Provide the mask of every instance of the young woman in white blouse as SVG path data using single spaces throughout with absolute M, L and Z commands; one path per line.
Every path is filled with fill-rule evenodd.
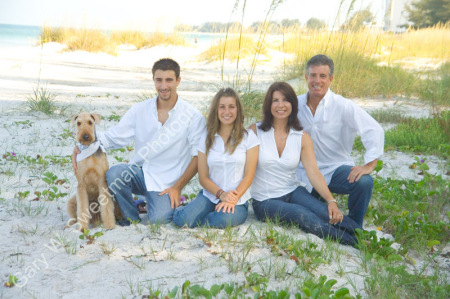
M 174 214 L 173 221 L 175 225 L 193 227 L 200 225 L 209 225 L 210 227 L 223 228 L 227 226 L 236 226 L 242 224 L 247 219 L 248 200 L 251 196 L 248 189 L 252 183 L 254 176 L 258 158 L 259 142 L 253 131 L 244 129 L 244 118 L 242 106 L 238 94 L 231 88 L 225 88 L 218 91 L 212 101 L 207 119 L 207 131 L 199 143 L 198 154 L 198 174 L 200 183 L 203 188 L 195 199 L 183 207 L 178 208 Z
M 317 166 L 314 151 L 313 143 L 309 135 L 304 133 L 297 117 L 298 103 L 296 94 L 290 85 L 284 82 L 276 82 L 270 86 L 266 94 L 263 106 L 264 119 L 250 128 L 257 134 L 260 144 L 258 162 L 254 180 L 251 190 L 253 208 L 257 218 L 262 221 L 268 219 L 278 219 L 283 222 L 294 223 L 306 232 L 314 234 L 322 238 L 329 237 L 345 244 L 354 245 L 358 242 L 354 234 L 358 224 L 343 214 L 337 206 Z M 327 204 L 313 197 L 298 180 L 295 174 L 301 160 L 307 175 L 315 190 L 326 200 Z

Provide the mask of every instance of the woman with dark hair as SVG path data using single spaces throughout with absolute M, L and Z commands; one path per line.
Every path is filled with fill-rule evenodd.
M 268 88 L 263 105 L 264 116 L 262 121 L 249 127 L 257 134 L 260 144 L 258 162 L 253 184 L 251 190 L 253 208 L 257 218 L 262 221 L 266 219 L 278 219 L 283 222 L 294 223 L 306 232 L 314 234 L 322 238 L 329 237 L 344 244 L 356 245 L 355 229 L 359 227 L 353 220 L 343 215 L 339 209 L 323 178 L 317 166 L 312 139 L 308 134 L 304 133 L 297 117 L 298 107 L 297 97 L 291 86 L 284 82 L 275 82 Z M 318 200 L 309 193 L 298 180 L 296 174 L 300 161 L 303 163 L 308 177 L 314 187 L 327 203 Z
M 250 193 L 248 189 L 252 183 L 256 167 L 259 147 L 259 142 L 253 131 L 247 131 L 244 127 L 244 118 L 243 109 L 238 94 L 231 88 L 225 88 L 218 91 L 212 101 L 207 119 L 207 132 L 200 141 L 198 149 L 198 172 L 200 183 L 204 188 L 195 199 L 184 207 L 178 208 L 174 214 L 173 221 L 175 225 L 193 227 L 200 225 L 209 225 L 210 227 L 223 228 L 227 226 L 234 226 L 242 224 L 246 220 Z

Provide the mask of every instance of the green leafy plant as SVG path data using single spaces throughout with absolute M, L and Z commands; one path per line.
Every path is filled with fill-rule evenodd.
M 306 298 L 354 298 L 349 294 L 349 290 L 346 288 L 341 288 L 336 291 L 332 290 L 332 287 L 338 282 L 334 279 L 328 280 L 326 275 L 321 275 L 317 281 L 310 279 L 305 282 L 302 290 Z
M 385 238 L 378 239 L 375 231 L 364 231 L 360 229 L 357 229 L 358 244 L 357 246 L 366 257 L 368 259 L 373 259 L 382 258 L 390 261 L 399 260 L 403 259 L 398 255 L 396 250 L 390 246 L 395 242 Z
M 101 232 L 97 232 L 93 234 L 88 234 L 91 232 L 87 229 L 84 229 L 79 237 L 79 238 L 83 240 L 87 240 L 87 244 L 91 244 L 97 239 L 104 234 Z
M 18 278 L 14 275 L 9 275 L 8 281 L 5 284 L 6 287 L 13 287 L 17 284 L 18 280 Z
M 115 112 L 113 112 L 107 119 L 110 121 L 118 121 L 116 122 L 120 121 L 121 117 L 122 116 L 120 116 Z

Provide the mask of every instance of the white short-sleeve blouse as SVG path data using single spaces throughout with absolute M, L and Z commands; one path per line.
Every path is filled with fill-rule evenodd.
M 209 178 L 220 188 L 226 191 L 235 190 L 242 180 L 244 176 L 244 172 L 245 168 L 247 151 L 252 148 L 259 145 L 259 141 L 253 131 L 249 130 L 244 135 L 243 139 L 240 144 L 236 147 L 235 151 L 230 156 L 229 152 L 225 152 L 225 144 L 222 138 L 217 134 L 215 135 L 215 139 L 207 157 L 207 162 L 209 169 Z M 247 191 L 242 195 L 237 204 L 245 204 L 251 196 L 249 190 L 245 190 Z M 206 152 L 206 147 L 205 145 L 206 137 L 205 133 L 200 140 L 198 151 L 204 153 Z M 218 203 L 219 201 L 214 194 L 212 194 L 205 189 L 203 189 L 203 194 L 214 203 Z

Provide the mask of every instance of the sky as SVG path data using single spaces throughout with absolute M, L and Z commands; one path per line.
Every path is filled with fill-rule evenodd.
M 176 24 L 200 25 L 206 22 L 217 22 L 242 21 L 242 12 L 244 11 L 243 24 L 249 27 L 253 22 L 264 20 L 270 7 L 271 0 L 146 0 L 9 0 L 0 0 L 0 23 L 41 26 L 57 26 L 108 29 L 140 30 L 165 32 L 171 31 Z M 286 0 L 277 7 L 272 16 L 272 20 L 277 21 L 284 19 L 299 19 L 302 24 L 313 17 L 323 20 L 330 25 L 334 23 L 341 3 L 343 1 L 340 20 L 344 20 L 351 0 Z M 383 18 L 383 8 L 386 0 L 357 0 L 354 6 L 355 11 L 370 6 L 373 13 L 380 22 Z M 238 7 L 233 14 L 233 8 L 237 2 Z M 245 2 L 245 10 L 242 9 Z

